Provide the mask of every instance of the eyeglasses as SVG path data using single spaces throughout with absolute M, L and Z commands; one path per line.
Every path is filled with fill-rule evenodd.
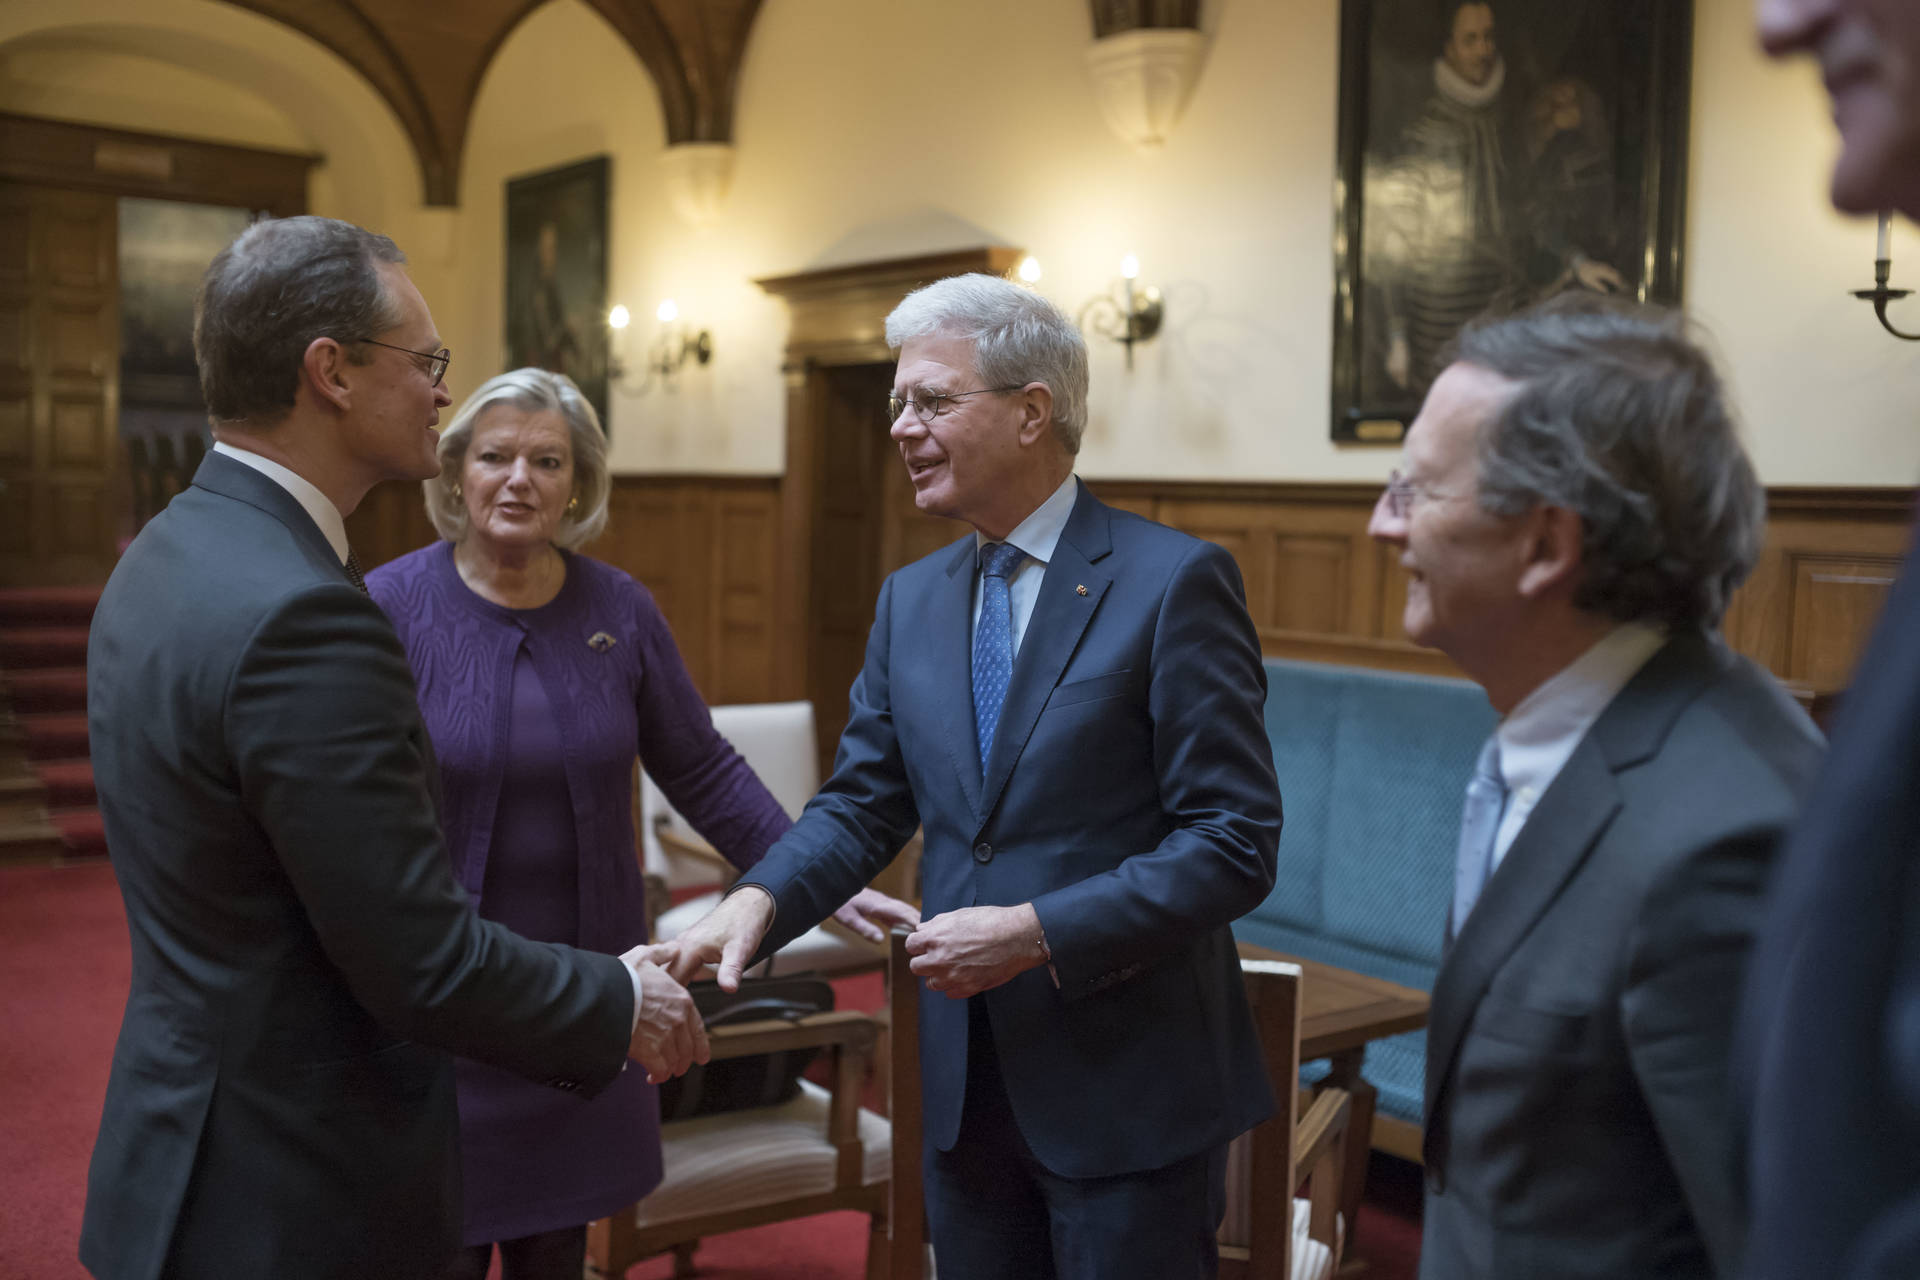
M 1397 519 L 1407 519 L 1418 500 L 1453 500 L 1467 495 L 1448 493 L 1433 490 L 1406 477 L 1396 468 L 1390 474 L 1382 496 L 1391 515 Z
M 919 422 L 927 423 L 947 410 L 948 402 L 980 394 L 1001 393 L 1019 390 L 1026 384 L 1013 384 L 1004 386 L 978 389 L 957 393 L 937 393 L 921 390 L 906 398 L 894 393 L 889 395 L 889 421 L 897 421 L 905 410 L 910 406 Z
M 434 387 L 441 385 L 450 362 L 451 356 L 449 348 L 442 348 L 435 352 L 424 352 L 382 342 L 369 338 L 360 338 L 351 340 L 393 350 L 416 356 L 429 362 L 427 368 L 431 372 Z

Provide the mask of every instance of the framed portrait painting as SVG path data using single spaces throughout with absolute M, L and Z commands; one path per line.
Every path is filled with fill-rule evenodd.
M 1402 438 L 1458 329 L 1476 316 L 1511 311 L 1573 289 L 1672 303 L 1680 301 L 1692 0 L 1343 0 L 1336 215 L 1332 435 L 1336 441 L 1393 443 Z
M 511 179 L 506 184 L 505 348 L 508 368 L 533 366 L 570 376 L 597 411 L 604 431 L 608 425 L 608 346 L 606 329 L 608 246 L 608 158 L 603 156 L 564 167 Z

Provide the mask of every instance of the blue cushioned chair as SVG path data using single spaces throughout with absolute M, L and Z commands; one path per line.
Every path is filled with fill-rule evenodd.
M 1496 717 L 1479 687 L 1469 682 L 1314 663 L 1268 660 L 1266 719 L 1285 808 L 1276 887 L 1267 900 L 1234 926 L 1241 940 L 1429 991 L 1438 967 L 1451 889 L 1455 844 L 1466 779 Z M 1379 1090 L 1375 1145 L 1418 1159 L 1426 1033 L 1420 1030 L 1368 1044 L 1362 1074 Z M 1326 1074 L 1325 1063 L 1302 1071 L 1309 1083 Z

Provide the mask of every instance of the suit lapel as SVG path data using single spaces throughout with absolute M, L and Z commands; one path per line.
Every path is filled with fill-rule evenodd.
M 1680 713 L 1724 665 L 1724 657 L 1702 634 L 1681 633 L 1659 650 L 1612 701 L 1580 743 L 1533 810 L 1460 931 L 1442 965 L 1433 991 L 1428 1030 L 1425 1113 L 1431 1124 L 1464 1031 L 1491 982 L 1592 851 L 1622 803 L 1615 775 L 1655 754 Z
M 1111 575 L 1093 566 L 1111 551 L 1108 509 L 1080 484 L 1078 497 L 1046 570 L 1013 669 L 986 770 L 982 798 L 977 814 L 982 820 L 991 813 L 1047 701 L 1111 583 Z
M 281 522 L 312 550 L 340 569 L 341 581 L 349 582 L 347 575 L 325 534 L 293 495 L 265 474 L 218 452 L 208 451 L 193 477 L 193 486 L 258 508 Z
M 933 677 L 936 683 L 937 715 L 943 729 L 943 739 L 969 806 L 978 821 L 985 815 L 981 805 L 982 771 L 978 753 L 971 690 L 971 604 L 978 555 L 974 539 L 968 537 L 956 548 L 943 581 L 936 585 L 927 622 Z

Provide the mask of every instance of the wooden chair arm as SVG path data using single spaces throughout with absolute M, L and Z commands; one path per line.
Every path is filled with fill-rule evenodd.
M 729 884 L 740 874 L 740 870 L 704 841 L 698 841 L 679 834 L 668 827 L 660 827 L 655 829 L 655 837 L 665 852 L 684 856 L 713 866 L 723 873 L 724 883 Z
M 708 1029 L 712 1060 L 753 1056 L 785 1050 L 840 1046 L 870 1056 L 876 1041 L 878 1026 L 870 1015 L 855 1010 L 836 1010 L 813 1015 L 794 1021 L 767 1019 Z
M 1294 1144 L 1294 1185 L 1296 1189 L 1329 1153 L 1342 1149 L 1350 1119 L 1351 1101 L 1347 1091 L 1329 1088 L 1319 1093 L 1296 1126 Z

